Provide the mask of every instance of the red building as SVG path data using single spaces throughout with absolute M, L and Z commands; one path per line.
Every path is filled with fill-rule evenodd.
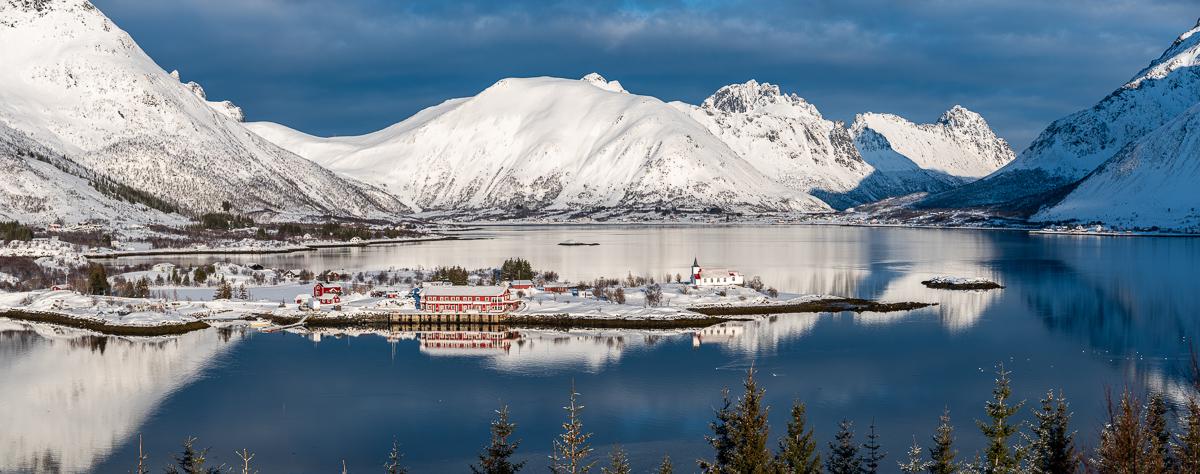
M 336 304 L 341 302 L 340 296 L 343 294 L 342 286 L 337 283 L 329 283 L 319 282 L 314 285 L 313 292 L 313 297 L 323 304 Z
M 543 290 L 547 292 L 558 293 L 566 293 L 570 290 L 567 285 L 562 283 L 547 283 L 543 286 Z
M 534 288 L 534 283 L 530 280 L 513 280 L 510 285 L 510 288 L 516 290 L 526 290 Z
M 505 313 L 515 310 L 519 306 L 520 302 L 513 299 L 510 289 L 502 286 L 434 286 L 424 288 L 421 297 L 421 310 L 430 312 L 467 313 Z

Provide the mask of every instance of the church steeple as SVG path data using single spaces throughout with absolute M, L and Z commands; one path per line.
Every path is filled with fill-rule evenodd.
M 698 260 L 697 256 L 696 258 L 695 256 L 694 259 L 693 267 L 699 267 Z

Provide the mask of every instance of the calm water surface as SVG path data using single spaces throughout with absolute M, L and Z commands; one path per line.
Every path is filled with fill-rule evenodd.
M 521 256 L 568 279 L 685 273 L 694 256 L 706 265 L 735 267 L 784 291 L 940 303 L 922 311 L 882 314 L 783 315 L 701 331 L 520 331 L 519 337 L 497 347 L 469 349 L 424 342 L 407 327 L 375 335 L 332 331 L 317 335 L 208 330 L 171 339 L 147 341 L 85 336 L 73 331 L 0 322 L 0 472 L 46 469 L 126 473 L 135 462 L 139 432 L 156 468 L 166 464 L 184 436 L 197 436 L 216 462 L 235 463 L 234 449 L 249 447 L 263 472 L 328 472 L 340 469 L 343 458 L 353 473 L 379 470 L 394 437 L 404 446 L 407 463 L 418 472 L 464 471 L 487 438 L 487 422 L 499 403 L 510 405 L 530 472 L 543 470 L 572 380 L 586 405 L 584 420 L 600 455 L 618 441 L 646 471 L 666 452 L 687 472 L 696 458 L 709 455 L 703 438 L 722 387 L 736 386 L 748 366 L 759 368 L 771 407 L 772 435 L 781 433 L 792 399 L 804 400 L 823 447 L 843 417 L 862 429 L 875 420 L 893 468 L 915 435 L 925 443 L 945 406 L 953 412 L 963 457 L 970 457 L 983 443 L 974 425 L 989 394 L 995 364 L 1002 361 L 1014 372 L 1016 396 L 1034 401 L 1049 389 L 1063 389 L 1072 402 L 1082 443 L 1092 445 L 1103 413 L 1105 388 L 1164 389 L 1176 402 L 1189 393 L 1189 345 L 1198 334 L 1200 239 L 1031 236 L 1017 232 L 834 227 L 495 227 L 471 233 L 465 240 L 230 259 L 279 267 L 352 270 L 449 265 L 493 267 L 509 256 Z M 926 290 L 919 281 L 938 274 L 991 277 L 1008 287 L 992 293 Z M 565 239 L 600 242 L 596 247 L 555 246 Z M 170 262 L 207 261 L 209 257 L 188 257 Z

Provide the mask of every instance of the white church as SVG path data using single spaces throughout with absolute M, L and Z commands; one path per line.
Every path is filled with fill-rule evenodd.
M 743 275 L 738 271 L 727 269 L 717 269 L 703 268 L 698 264 L 698 259 L 694 259 L 694 262 L 691 268 L 691 284 L 696 287 L 705 286 L 726 286 L 743 285 L 744 281 Z

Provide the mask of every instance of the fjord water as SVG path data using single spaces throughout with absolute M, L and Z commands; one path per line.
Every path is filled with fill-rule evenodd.
M 1191 392 L 1189 347 L 1199 334 L 1200 240 L 1181 238 L 1109 238 L 1029 235 L 1024 232 L 808 226 L 558 227 L 491 227 L 466 234 L 470 239 L 268 256 L 237 256 L 230 260 L 315 270 L 460 265 L 470 268 L 493 267 L 509 256 L 521 256 L 568 279 L 685 273 L 694 256 L 704 265 L 737 268 L 787 293 L 821 293 L 886 300 L 938 302 L 937 306 L 918 311 L 881 314 L 787 314 L 700 331 L 526 331 L 506 349 L 440 349 L 396 333 L 334 337 L 208 330 L 171 339 L 146 341 L 82 336 L 67 330 L 2 323 L 0 355 L 0 472 L 51 464 L 67 471 L 127 472 L 136 461 L 139 432 L 155 468 L 166 464 L 185 436 L 197 436 L 215 461 L 233 464 L 235 449 L 250 448 L 262 472 L 333 471 L 345 460 L 352 473 L 379 470 L 395 437 L 416 472 L 464 471 L 487 438 L 487 423 L 498 404 L 509 404 L 529 471 L 543 470 L 572 381 L 586 406 L 583 416 L 599 458 L 616 442 L 630 451 L 638 470 L 647 470 L 667 452 L 684 473 L 709 452 L 703 438 L 723 387 L 737 388 L 747 367 L 757 367 L 771 407 L 772 443 L 782 431 L 792 399 L 804 400 L 823 449 L 843 417 L 854 421 L 860 437 L 872 421 L 879 426 L 890 472 L 914 438 L 926 446 L 943 407 L 951 409 L 963 459 L 983 445 L 973 420 L 981 418 L 998 362 L 1013 371 L 1015 397 L 1033 403 L 1049 389 L 1063 390 L 1071 402 L 1082 446 L 1092 446 L 1104 415 L 1105 389 L 1163 390 L 1175 404 Z M 934 275 L 982 276 L 1007 286 L 991 293 L 927 290 L 918 282 Z M 556 246 L 566 239 L 601 243 L 593 247 Z M 216 257 L 186 257 L 172 261 L 224 260 Z

